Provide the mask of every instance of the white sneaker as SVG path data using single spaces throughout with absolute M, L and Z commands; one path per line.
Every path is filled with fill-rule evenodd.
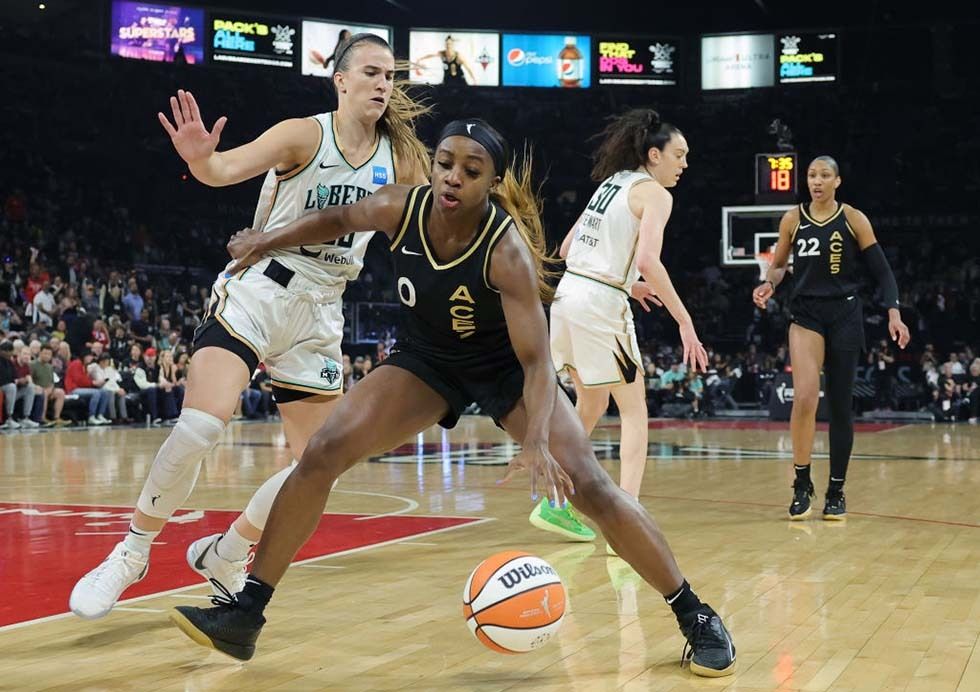
M 124 542 L 119 542 L 103 562 L 80 579 L 72 590 L 69 603 L 72 612 L 83 619 L 95 619 L 107 615 L 121 595 L 128 587 L 144 578 L 148 571 L 148 558 L 125 547 Z
M 107 425 L 111 424 L 111 421 L 100 414 L 96 416 L 96 419 L 100 425 Z
M 40 426 L 38 423 L 28 418 L 26 418 L 20 421 L 20 426 L 24 428 L 39 428 Z
M 97 426 L 101 425 L 97 416 L 90 416 L 87 420 L 87 424 L 90 426 Z
M 12 418 L 8 418 L 4 424 L 0 427 L 11 430 L 18 429 L 22 426 Z
M 214 534 L 200 539 L 190 544 L 186 552 L 186 559 L 190 568 L 212 583 L 212 591 L 217 595 L 225 595 L 214 582 L 218 582 L 229 594 L 237 594 L 243 590 L 247 576 L 246 569 L 255 555 L 251 553 L 244 559 L 239 561 L 233 561 L 223 558 L 217 553 L 216 546 L 223 534 Z

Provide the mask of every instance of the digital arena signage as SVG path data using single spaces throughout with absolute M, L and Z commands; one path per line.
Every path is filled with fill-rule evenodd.
M 608 38 L 599 36 L 593 38 L 593 57 L 598 85 L 659 85 L 672 86 L 678 83 L 679 48 L 677 40 L 642 37 L 622 38 Z
M 780 84 L 807 82 L 836 82 L 838 71 L 838 38 L 835 33 L 793 32 L 778 35 L 777 45 L 778 55 L 778 79 Z
M 209 38 L 212 61 L 290 68 L 295 68 L 299 58 L 300 36 L 296 20 L 267 18 L 234 14 L 215 14 L 210 15 Z

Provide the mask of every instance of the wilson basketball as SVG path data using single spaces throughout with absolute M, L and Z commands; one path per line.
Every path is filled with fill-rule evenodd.
M 531 651 L 544 645 L 558 630 L 564 617 L 566 604 L 565 590 L 558 574 L 547 562 L 526 552 L 506 551 L 491 556 L 478 565 L 467 579 L 463 595 L 463 610 L 468 628 L 480 642 L 492 650 L 500 653 L 513 654 Z

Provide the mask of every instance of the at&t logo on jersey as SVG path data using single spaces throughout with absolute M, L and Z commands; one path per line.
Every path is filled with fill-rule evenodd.
M 373 168 L 372 183 L 378 185 L 384 185 L 388 183 L 388 171 L 387 167 L 375 165 Z

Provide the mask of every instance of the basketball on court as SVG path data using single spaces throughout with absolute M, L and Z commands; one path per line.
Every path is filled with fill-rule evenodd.
M 463 610 L 467 625 L 476 638 L 488 648 L 499 653 L 512 654 L 528 652 L 539 648 L 548 642 L 560 628 L 566 609 L 565 589 L 557 572 L 544 560 L 525 552 L 504 551 L 487 558 L 474 569 L 467 580 L 463 595 Z

